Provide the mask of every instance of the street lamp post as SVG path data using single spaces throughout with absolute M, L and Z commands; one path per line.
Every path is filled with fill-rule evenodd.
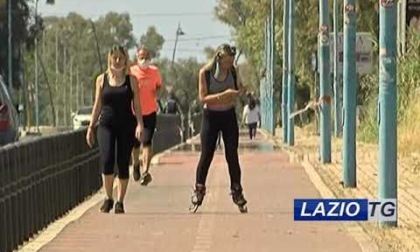
M 334 124 L 334 131 L 335 137 L 340 137 L 342 134 L 342 116 L 341 95 L 342 91 L 341 90 L 342 76 L 341 72 L 339 68 L 338 42 L 338 36 L 339 18 L 340 20 L 339 13 L 339 0 L 334 0 L 333 5 L 334 5 L 333 24 L 333 28 L 334 58 L 333 62 L 334 64 L 333 68 L 334 72 L 333 74 L 334 78 L 334 119 L 335 117 Z
M 172 65 L 174 63 L 176 51 L 178 40 L 180 35 L 181 36 L 186 34 L 182 31 L 180 24 L 178 24 L 178 27 L 176 33 L 175 43 L 173 51 L 172 61 Z

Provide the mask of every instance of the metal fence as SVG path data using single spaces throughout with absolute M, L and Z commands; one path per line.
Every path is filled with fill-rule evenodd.
M 202 113 L 195 113 L 191 115 L 190 116 L 188 122 L 188 127 L 185 127 L 187 131 L 188 138 L 190 138 L 200 133 L 202 120 Z
M 0 251 L 11 251 L 52 222 L 65 214 L 88 196 L 96 192 L 101 186 L 101 180 L 99 168 L 99 156 L 97 148 L 89 149 L 85 142 L 85 131 L 76 131 L 52 136 L 45 137 L 29 142 L 13 144 L 0 148 Z
M 159 114 L 157 117 L 156 127 L 156 131 L 154 136 L 152 145 L 154 154 L 162 151 L 182 142 L 183 140 L 183 127 L 181 118 L 179 115 L 169 114 Z
M 87 146 L 85 138 L 86 130 L 80 130 L 43 137 L 25 142 L 20 142 L 0 148 L 0 252 L 7 252 L 17 249 L 19 245 L 28 240 L 50 223 L 61 217 L 89 196 L 97 192 L 102 187 L 99 151 L 97 147 L 91 149 Z M 153 142 L 154 152 L 160 152 L 182 142 L 187 137 L 197 134 L 201 123 L 201 114 L 197 114 L 188 118 L 184 123 L 179 115 L 158 114 L 157 119 L 157 130 Z M 196 130 L 189 132 L 188 124 L 193 125 Z

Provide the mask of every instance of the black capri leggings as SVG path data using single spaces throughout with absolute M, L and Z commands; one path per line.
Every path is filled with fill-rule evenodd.
M 255 138 L 257 129 L 257 123 L 251 123 L 247 125 L 249 130 L 249 135 L 250 139 L 251 139 Z
M 205 185 L 210 165 L 213 159 L 219 132 L 222 132 L 222 135 L 225 147 L 225 157 L 227 161 L 230 175 L 231 187 L 235 185 L 241 185 L 241 170 L 238 158 L 238 150 L 239 132 L 235 110 L 234 108 L 227 111 L 214 111 L 204 110 L 201 129 L 201 156 L 197 168 L 196 179 L 196 183 L 199 184 Z
M 143 137 L 142 142 L 143 146 L 151 146 L 152 144 L 153 138 L 155 131 L 157 119 L 157 114 L 158 113 L 154 112 L 153 113 L 146 115 L 142 116 L 144 127 Z M 134 140 L 134 148 L 138 148 L 142 145 L 141 144 L 135 137 Z
M 99 125 L 98 130 L 98 142 L 100 153 L 103 170 L 104 175 L 114 175 L 115 155 L 116 153 L 117 158 L 118 174 L 118 178 L 123 179 L 129 179 L 129 163 L 131 155 L 132 148 L 134 143 L 133 139 L 134 139 L 135 126 L 129 125 L 122 127 L 115 127 L 107 125 Z M 115 151 L 115 147 L 117 147 L 117 154 Z

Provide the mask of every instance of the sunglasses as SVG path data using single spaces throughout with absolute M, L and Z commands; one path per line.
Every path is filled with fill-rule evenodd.
M 235 56 L 236 54 L 236 47 L 228 45 L 229 44 L 221 44 L 223 45 L 219 46 L 219 51 L 223 52 L 231 56 Z

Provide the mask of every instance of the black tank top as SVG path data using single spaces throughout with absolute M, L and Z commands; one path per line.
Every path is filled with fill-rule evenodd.
M 132 106 L 133 94 L 130 83 L 130 76 L 126 75 L 125 81 L 122 85 L 118 86 L 111 86 L 109 83 L 107 74 L 105 72 L 104 78 L 101 101 L 102 101 L 102 108 L 99 121 L 101 125 L 116 126 L 123 126 L 128 124 L 130 125 L 135 122 L 135 118 L 132 111 Z

